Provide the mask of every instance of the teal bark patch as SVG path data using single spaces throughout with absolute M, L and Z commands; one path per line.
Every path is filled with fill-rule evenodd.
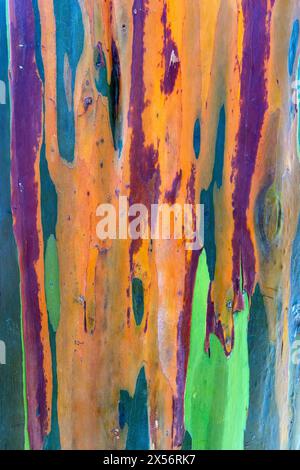
M 110 82 L 108 80 L 107 64 L 106 59 L 101 42 L 100 41 L 94 51 L 95 79 L 95 83 L 97 90 L 100 94 L 108 99 L 108 104 L 110 124 L 114 147 L 119 153 L 119 158 L 121 153 L 123 145 L 122 138 L 122 122 L 120 110 L 120 83 L 121 75 L 119 53 L 116 45 L 113 40 L 111 45 L 112 63 L 112 68 Z
M 258 284 L 252 299 L 250 311 L 250 318 L 248 330 L 249 363 L 250 373 L 250 397 L 247 424 L 245 432 L 245 450 L 273 450 L 279 448 L 279 417 L 276 402 L 275 381 L 276 359 L 276 353 L 275 346 L 270 342 L 268 328 L 267 316 L 263 298 Z
M 69 162 L 74 161 L 75 139 L 74 97 L 74 92 L 77 67 L 84 47 L 84 31 L 82 15 L 78 0 L 54 0 L 54 10 L 56 25 L 56 43 L 57 65 L 57 127 L 59 151 L 62 158 Z
M 194 128 L 193 141 L 193 145 L 196 158 L 197 159 L 199 158 L 201 146 L 201 130 L 199 117 L 195 122 Z
M 299 38 L 299 21 L 300 20 L 296 19 L 293 24 L 292 32 L 291 34 L 289 47 L 288 60 L 288 67 L 289 75 L 292 76 L 298 46 Z
M 132 281 L 132 292 L 133 310 L 136 323 L 138 327 L 142 322 L 144 314 L 144 289 L 142 281 L 138 278 L 134 278 Z
M 189 432 L 187 430 L 185 433 L 184 440 L 182 446 L 182 450 L 192 450 L 192 438 Z
M 127 391 L 122 390 L 120 391 L 119 414 L 119 423 L 122 430 L 125 426 L 127 423 L 128 429 L 126 444 L 126 450 L 148 450 L 150 446 L 147 399 L 148 395 L 147 388 L 147 384 L 144 366 L 140 372 L 137 379 L 134 397 L 132 398 Z
M 214 194 L 215 186 L 219 189 L 222 187 L 224 159 L 225 139 L 226 118 L 224 105 L 222 107 L 219 116 L 215 152 L 215 159 L 212 179 L 208 190 L 203 190 L 201 193 L 200 201 L 204 206 L 204 245 L 207 256 L 207 263 L 211 282 L 214 278 L 215 273 L 216 257 L 215 232 Z

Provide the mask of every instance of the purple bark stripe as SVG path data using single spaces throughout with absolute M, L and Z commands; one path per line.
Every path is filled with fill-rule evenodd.
M 251 187 L 252 177 L 254 173 L 257 154 L 264 118 L 268 105 L 265 72 L 265 67 L 270 51 L 270 14 L 267 0 L 254 1 L 250 0 L 243 0 L 242 4 L 244 19 L 244 29 L 243 52 L 241 86 L 241 114 L 237 142 L 236 153 L 232 165 L 232 176 L 235 186 L 232 199 L 234 222 L 234 232 L 232 241 L 233 253 L 233 267 L 232 280 L 236 299 L 240 299 L 240 275 L 242 266 L 243 282 L 243 287 L 249 296 L 253 293 L 255 278 L 255 265 L 254 248 L 247 225 L 247 212 Z
M 31 0 L 10 0 L 11 73 L 12 120 L 11 161 L 12 197 L 12 208 L 14 219 L 14 230 L 18 251 L 21 279 L 21 287 L 24 343 L 26 355 L 27 395 L 28 417 L 28 429 L 31 449 L 42 449 L 48 421 L 48 413 L 46 405 L 46 383 L 43 366 L 44 355 L 41 337 L 41 314 L 38 297 L 39 291 L 39 285 L 35 268 L 35 264 L 39 257 L 39 241 L 37 229 L 38 197 L 38 186 L 35 180 L 35 173 L 34 166 L 38 157 L 39 142 L 42 130 L 42 86 L 39 78 L 35 61 L 35 29 L 33 8 Z

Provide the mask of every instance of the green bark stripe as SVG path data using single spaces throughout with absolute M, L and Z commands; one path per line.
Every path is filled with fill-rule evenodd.
M 49 315 L 49 319 L 54 332 L 56 332 L 58 327 L 60 316 L 60 297 L 59 274 L 59 266 L 57 248 L 56 241 L 54 235 L 51 235 L 47 242 L 45 258 L 45 284 L 47 307 Z
M 192 315 L 190 353 L 185 394 L 185 426 L 192 439 L 192 449 L 207 450 L 212 449 L 217 450 L 244 449 L 244 432 L 246 425 L 247 414 L 249 399 L 249 375 L 247 333 L 249 306 L 245 297 L 245 310 L 235 315 L 235 343 L 233 351 L 230 357 L 226 358 L 222 346 L 217 338 L 212 334 L 211 339 L 211 352 L 210 357 L 205 353 L 204 348 L 206 325 L 206 315 L 207 297 L 210 279 L 207 265 L 205 249 L 199 259 L 193 303 Z

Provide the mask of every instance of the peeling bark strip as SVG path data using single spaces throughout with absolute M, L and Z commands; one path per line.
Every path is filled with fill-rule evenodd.
M 232 199 L 234 222 L 234 232 L 232 241 L 233 251 L 233 265 L 232 280 L 238 309 L 243 308 L 241 304 L 240 285 L 241 281 L 240 276 L 242 269 L 243 281 L 243 288 L 250 297 L 253 293 L 255 278 L 255 261 L 253 244 L 247 224 L 247 208 L 248 210 L 252 178 L 254 172 L 258 148 L 260 140 L 265 113 L 268 107 L 265 69 L 270 51 L 270 14 L 267 0 L 257 1 L 243 0 L 242 4 L 244 19 L 244 28 L 243 55 L 241 81 L 241 113 L 240 124 L 237 141 L 236 155 L 233 160 L 232 167 L 232 176 L 235 186 Z
M 161 20 L 163 25 L 164 33 L 164 43 L 163 52 L 165 72 L 164 73 L 164 77 L 161 83 L 161 88 L 163 92 L 167 95 L 169 95 L 173 92 L 178 74 L 180 65 L 180 61 L 177 46 L 172 38 L 171 28 L 168 26 L 167 15 L 167 2 L 164 3 L 163 14 Z
M 21 279 L 21 295 L 23 318 L 23 330 L 26 361 L 26 378 L 28 413 L 28 429 L 31 448 L 40 450 L 43 446 L 43 440 L 46 435 L 49 417 L 46 402 L 46 380 L 44 368 L 44 353 L 41 335 L 41 312 L 39 302 L 39 292 L 40 288 L 35 265 L 39 257 L 40 252 L 37 223 L 38 211 L 38 186 L 35 175 L 35 167 L 38 157 L 41 133 L 42 111 L 42 89 L 41 82 L 38 76 L 35 58 L 34 37 L 34 14 L 31 0 L 9 0 L 10 19 L 11 57 L 12 138 L 11 145 L 12 210 L 14 221 L 14 231 L 17 244 Z
M 190 259 L 186 255 L 185 265 L 184 294 L 183 309 L 180 313 L 177 328 L 177 339 L 178 343 L 177 358 L 177 368 L 176 383 L 177 385 L 176 396 L 173 401 L 173 441 L 175 447 L 181 447 L 184 439 L 185 426 L 184 425 L 184 396 L 186 384 L 186 379 L 190 347 L 190 338 L 192 310 L 195 282 L 200 251 L 192 251 Z M 187 202 L 193 206 L 195 203 L 195 166 L 192 164 L 191 175 L 187 187 Z
M 137 203 L 146 205 L 150 215 L 151 204 L 155 204 L 158 202 L 160 182 L 160 173 L 158 163 L 158 151 L 153 144 L 145 147 L 145 134 L 143 128 L 143 112 L 146 106 L 145 99 L 144 68 L 144 30 L 148 4 L 147 0 L 135 0 L 132 11 L 133 19 L 133 32 L 132 55 L 131 76 L 132 78 L 130 96 L 130 107 L 128 119 L 129 125 L 132 129 L 132 136 L 130 150 L 130 205 Z M 131 242 L 131 267 L 133 262 L 133 254 L 137 252 L 141 244 L 141 240 Z
M 187 265 L 187 271 L 185 279 L 184 309 L 180 315 L 177 330 L 178 330 L 177 373 L 176 379 L 177 387 L 177 395 L 174 400 L 173 411 L 174 411 L 173 420 L 174 443 L 174 447 L 181 447 L 183 443 L 185 430 L 184 419 L 184 397 L 186 385 L 186 381 L 190 347 L 191 322 L 192 314 L 192 308 L 196 276 L 199 257 L 199 251 L 194 251 L 190 261 L 186 261 Z

